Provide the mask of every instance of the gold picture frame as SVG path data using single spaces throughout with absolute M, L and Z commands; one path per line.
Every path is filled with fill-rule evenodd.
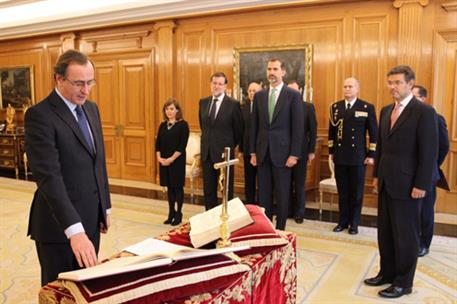
M 242 102 L 247 98 L 247 88 L 250 82 L 255 81 L 259 83 L 265 88 L 269 85 L 266 73 L 268 60 L 272 58 L 277 58 L 283 61 L 286 67 L 286 74 L 283 81 L 295 80 L 298 82 L 304 101 L 312 102 L 313 97 L 312 80 L 312 71 L 313 49 L 312 44 L 302 44 L 298 45 L 270 46 L 262 47 L 234 48 L 234 79 L 233 96 Z
M 35 103 L 34 86 L 34 76 L 32 64 L 27 66 L 22 66 L 0 67 L 0 79 L 1 83 L 0 88 L 0 108 L 7 108 L 9 103 L 13 107 L 19 109 L 30 106 Z

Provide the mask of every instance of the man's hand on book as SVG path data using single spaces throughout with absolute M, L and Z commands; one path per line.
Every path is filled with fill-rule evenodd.
M 70 245 L 80 267 L 90 267 L 94 266 L 98 264 L 97 257 L 94 246 L 90 240 L 87 236 L 85 232 L 81 232 L 74 235 L 70 238 Z

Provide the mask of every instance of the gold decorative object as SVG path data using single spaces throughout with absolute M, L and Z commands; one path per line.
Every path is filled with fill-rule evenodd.
M 230 167 L 238 163 L 240 159 L 230 159 L 230 148 L 225 146 L 224 157 L 224 161 L 214 164 L 214 169 L 221 171 L 219 177 L 219 183 L 220 189 L 222 193 L 222 210 L 220 218 L 221 222 L 220 230 L 221 238 L 217 243 L 217 248 L 229 247 L 231 246 L 230 237 L 230 233 L 228 225 L 229 214 L 228 213 L 228 192 L 230 176 Z M 233 252 L 226 255 L 234 259 L 239 261 L 239 257 L 237 257 Z M 223 185 L 225 181 L 225 186 Z
M 22 105 L 23 112 L 24 118 L 25 116 L 25 115 L 29 107 L 29 103 L 25 103 Z
M 8 104 L 8 106 L 6 110 L 6 119 L 7 123 L 6 130 L 7 133 L 14 133 L 16 126 L 14 123 L 14 117 L 16 112 L 14 108 L 10 105 L 12 104 Z

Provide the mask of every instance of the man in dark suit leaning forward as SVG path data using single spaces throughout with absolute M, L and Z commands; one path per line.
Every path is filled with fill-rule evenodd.
M 28 233 L 35 242 L 41 269 L 41 280 L 42 286 L 54 280 L 60 272 L 68 271 L 83 267 L 90 267 L 96 265 L 100 238 L 100 232 L 106 233 L 110 225 L 109 212 L 111 207 L 106 168 L 103 138 L 99 112 L 95 103 L 87 100 L 91 87 L 95 84 L 93 63 L 83 54 L 73 49 L 62 54 L 54 68 L 55 89 L 42 101 L 28 110 L 25 117 L 25 149 L 29 160 L 29 164 L 37 185 L 30 212 Z
M 436 187 L 439 187 L 445 190 L 449 191 L 450 189 L 445 176 L 440 167 L 443 163 L 448 152 L 450 146 L 447 127 L 445 119 L 443 116 L 437 113 L 438 131 L 438 154 L 437 165 L 433 174 L 433 187 L 426 195 L 423 200 L 421 215 L 420 244 L 419 257 L 422 257 L 428 254 L 433 236 L 434 226 L 434 209 L 436 198 Z M 413 95 L 419 100 L 423 102 L 427 102 L 427 90 L 422 86 L 416 84 L 413 88 Z
M 231 158 L 235 157 L 234 150 L 241 140 L 243 129 L 243 124 L 240 105 L 239 102 L 230 97 L 225 94 L 227 83 L 227 78 L 225 74 L 221 72 L 216 72 L 210 77 L 211 96 L 201 99 L 199 103 L 199 120 L 201 131 L 201 157 L 203 173 L 205 209 L 208 210 L 218 205 L 217 194 L 217 190 L 219 174 L 219 170 L 214 170 L 213 164 L 223 161 L 223 155 L 225 147 L 231 147 Z M 233 198 L 234 167 L 230 166 L 230 173 L 228 195 L 229 200 Z
M 270 83 L 270 87 L 255 93 L 251 122 L 250 148 L 251 158 L 251 165 L 258 166 L 259 186 L 259 201 L 261 206 L 265 207 L 267 216 L 271 219 L 273 214 L 272 193 L 275 194 L 277 208 L 276 229 L 285 229 L 288 212 L 290 185 L 292 167 L 296 165 L 301 154 L 304 141 L 304 115 L 299 92 L 286 86 L 282 81 L 286 73 L 284 63 L 280 60 L 275 58 L 268 61 L 267 76 Z
M 432 187 L 432 174 L 437 162 L 437 151 L 438 141 L 436 113 L 432 107 L 421 102 L 414 97 L 412 93 L 415 77 L 413 70 L 408 66 L 396 66 L 387 73 L 387 85 L 395 102 L 382 108 L 380 116 L 378 140 L 374 171 L 374 187 L 379 191 L 378 210 L 378 243 L 380 255 L 380 270 L 377 276 L 365 280 L 366 285 L 379 286 L 390 282 L 389 287 L 378 292 L 381 297 L 396 298 L 411 293 L 418 256 L 420 223 L 420 212 L 423 198 Z

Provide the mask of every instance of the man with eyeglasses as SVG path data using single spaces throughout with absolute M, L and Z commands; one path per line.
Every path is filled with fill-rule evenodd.
M 386 298 L 397 298 L 411 293 L 418 258 L 420 222 L 420 212 L 424 197 L 432 189 L 433 171 L 436 166 L 438 148 L 438 137 L 436 113 L 432 107 L 421 102 L 415 98 L 412 92 L 415 81 L 415 72 L 408 66 L 401 65 L 393 68 L 387 73 L 387 85 L 394 102 L 383 107 L 380 114 L 377 149 L 375 160 L 373 185 L 378 192 L 378 242 L 380 258 L 380 268 L 377 275 L 364 280 L 365 284 L 371 286 L 391 285 L 377 292 L 380 296 Z
M 25 148 L 37 187 L 31 207 L 29 222 L 28 233 L 35 242 L 41 269 L 41 285 L 55 280 L 60 272 L 96 265 L 100 239 L 100 232 L 106 233 L 110 225 L 109 212 L 111 207 L 108 184 L 102 130 L 98 108 L 94 102 L 87 100 L 91 87 L 95 84 L 94 73 L 94 66 L 87 56 L 75 50 L 69 50 L 62 54 L 54 68 L 55 89 L 44 100 L 27 110 L 25 118 Z

